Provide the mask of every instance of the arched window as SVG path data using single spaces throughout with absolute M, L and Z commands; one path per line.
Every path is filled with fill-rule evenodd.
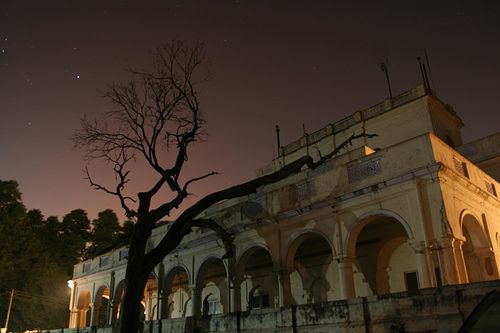
M 257 286 L 251 290 L 249 297 L 249 306 L 251 309 L 262 308 L 270 307 L 270 301 L 269 292 L 261 287 L 262 286 Z

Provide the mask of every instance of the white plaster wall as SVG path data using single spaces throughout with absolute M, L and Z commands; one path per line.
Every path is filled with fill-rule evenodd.
M 417 270 L 414 252 L 412 248 L 406 243 L 403 243 L 395 249 L 389 261 L 388 270 L 390 288 L 390 292 L 399 292 L 406 291 L 406 287 L 404 273 L 407 272 L 416 272 Z M 420 286 L 420 277 L 418 277 L 419 281 Z

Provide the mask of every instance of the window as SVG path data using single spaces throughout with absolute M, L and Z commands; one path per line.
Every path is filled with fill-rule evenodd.
M 459 173 L 468 178 L 469 178 L 468 170 L 467 167 L 466 163 L 462 161 L 455 157 L 453 157 L 453 162 L 455 170 Z
M 259 287 L 260 288 L 257 288 L 251 293 L 249 302 L 250 308 L 254 309 L 257 308 L 262 308 L 269 307 L 270 305 L 269 295 L 268 292 Z
M 220 304 L 218 298 L 214 297 L 211 293 L 205 297 L 203 301 L 203 307 L 202 305 L 203 315 L 205 317 L 211 315 L 217 314 L 222 312 L 220 308 Z
M 488 192 L 494 196 L 497 197 L 497 194 L 496 189 L 494 184 L 489 182 L 490 181 L 485 180 L 485 185 Z
M 119 258 L 120 262 L 122 260 L 128 259 L 128 255 L 129 249 L 127 248 L 120 250 L 119 254 Z
M 413 292 L 417 292 L 419 288 L 418 283 L 418 281 L 417 272 L 406 272 L 405 274 L 404 272 L 406 287 L 407 291 Z
M 109 263 L 109 257 L 107 256 L 103 257 L 100 257 L 99 266 L 102 267 L 107 266 Z
M 83 262 L 83 267 L 82 269 L 83 273 L 89 272 L 91 268 L 91 263 L 89 262 L 85 262 L 84 264 Z
M 209 299 L 208 302 L 208 311 L 209 315 L 217 314 L 218 312 L 218 303 L 219 303 L 217 299 Z
M 263 308 L 268 307 L 270 306 L 269 299 L 269 295 L 267 294 L 263 295 L 252 296 L 251 302 L 252 306 L 252 308 Z

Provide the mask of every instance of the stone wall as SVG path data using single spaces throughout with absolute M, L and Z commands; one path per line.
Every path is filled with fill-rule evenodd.
M 427 333 L 434 332 L 445 333 L 457 332 L 464 320 L 487 293 L 495 289 L 500 289 L 500 280 L 464 285 L 457 285 L 434 288 L 422 289 L 416 293 L 398 293 L 314 304 L 285 307 L 278 309 L 258 309 L 250 311 L 211 316 L 210 318 L 196 318 L 192 317 L 146 322 L 144 326 L 144 333 L 179 333 L 186 332 L 213 333 L 217 332 L 232 333 L 321 333 L 338 332 L 361 333 L 398 332 Z M 44 333 L 112 333 L 110 328 L 92 328 L 50 330 L 42 331 Z

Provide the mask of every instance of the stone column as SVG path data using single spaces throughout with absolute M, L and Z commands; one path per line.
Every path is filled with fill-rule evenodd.
M 78 323 L 78 310 L 74 308 L 76 308 L 75 304 L 76 300 L 76 296 L 77 282 L 73 280 L 69 280 L 68 282 L 68 286 L 71 290 L 69 309 L 70 313 L 69 322 L 68 328 L 76 328 Z
M 464 284 L 469 282 L 463 251 L 463 247 L 464 241 L 456 238 L 455 237 L 453 245 L 457 265 L 457 269 L 459 278 L 459 283 Z
M 241 311 L 241 284 L 243 280 L 240 276 L 236 276 L 232 277 L 229 283 L 230 303 L 230 312 L 236 312 Z
M 92 326 L 94 325 L 94 321 L 95 307 L 94 303 L 90 303 L 89 305 L 90 317 L 90 321 L 87 326 Z
M 446 237 L 441 239 L 440 243 L 441 247 L 439 251 L 440 266 L 443 280 L 443 285 L 458 284 L 460 283 L 460 279 L 455 257 L 454 244 L 454 237 Z
M 78 310 L 76 310 L 72 309 L 70 312 L 69 324 L 68 327 L 71 328 L 77 328 L 78 324 Z
M 164 285 L 163 287 L 164 279 L 164 265 L 161 261 L 158 265 L 158 280 L 157 301 L 157 308 L 156 319 L 161 321 L 162 317 L 161 319 L 163 312 L 163 294 Z
M 347 299 L 355 297 L 355 293 L 353 273 L 353 259 L 345 256 L 341 256 L 336 258 L 338 264 L 338 268 L 340 287 L 340 299 Z
M 407 242 L 413 249 L 415 254 L 417 270 L 418 272 L 420 288 L 429 288 L 434 287 L 433 279 L 430 273 L 430 269 L 428 253 L 425 242 L 423 241 L 416 241 L 415 240 Z
M 85 323 L 83 322 L 82 324 L 82 317 L 84 321 L 85 319 L 86 315 L 86 311 L 83 309 L 77 309 L 76 312 L 77 315 L 76 320 L 76 328 L 83 327 L 85 326 Z
M 191 292 L 192 302 L 192 313 L 194 317 L 198 317 L 201 316 L 201 305 L 202 301 L 201 299 L 202 293 L 202 289 L 200 288 L 195 284 L 190 284 L 189 287 Z
M 290 272 L 286 270 L 282 270 L 278 272 L 277 273 L 279 284 L 279 303 L 280 307 L 291 305 L 294 303 L 291 291 Z
M 112 323 L 113 312 L 114 302 L 114 298 L 115 278 L 115 272 L 111 271 L 110 275 L 109 294 L 108 305 L 106 322 L 107 320 L 107 325 L 111 325 Z

